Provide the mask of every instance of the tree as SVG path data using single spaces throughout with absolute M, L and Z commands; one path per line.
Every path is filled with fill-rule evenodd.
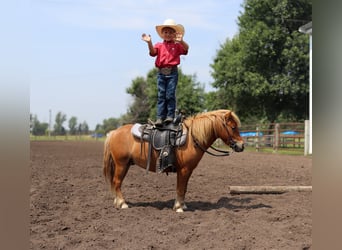
M 244 13 L 238 18 L 239 34 L 231 40 L 227 40 L 221 47 L 212 65 L 214 82 L 213 86 L 218 88 L 217 95 L 221 103 L 215 105 L 229 105 L 239 114 L 240 118 L 245 118 L 252 114 L 261 118 L 265 117 L 269 122 L 273 122 L 281 116 L 296 120 L 305 119 L 308 113 L 309 69 L 308 37 L 298 32 L 300 26 L 312 20 L 312 2 L 308 0 L 264 0 L 260 1 L 252 0 L 245 0 L 244 5 Z
M 178 109 L 186 111 L 186 115 L 192 115 L 204 111 L 205 107 L 205 95 L 204 86 L 197 81 L 196 75 L 185 75 L 179 68 L 179 77 L 178 84 L 176 92 L 177 105 Z
M 45 135 L 48 128 L 48 123 L 40 123 L 37 117 L 37 115 L 30 115 L 31 124 L 32 128 L 32 135 L 38 136 L 41 135 Z
M 89 132 L 89 127 L 86 121 L 83 121 L 83 123 L 79 124 L 79 131 L 83 134 L 88 134 Z
M 239 104 L 244 104 L 249 105 L 245 102 L 238 102 L 238 98 L 240 97 L 242 92 L 247 92 L 249 86 L 243 85 L 243 81 L 242 77 L 244 73 L 244 68 L 242 64 L 241 46 L 240 41 L 238 36 L 231 40 L 227 39 L 225 43 L 221 46 L 217 53 L 216 57 L 214 59 L 214 63 L 210 65 L 213 69 L 212 75 L 214 79 L 212 86 L 218 89 L 215 93 L 211 93 L 208 97 L 212 106 L 212 109 L 226 108 L 236 110 L 234 111 L 244 110 Z M 250 98 L 246 98 L 247 100 Z
M 67 118 L 66 119 L 66 115 L 61 112 L 58 112 L 56 115 L 55 119 L 54 130 L 55 135 L 65 135 L 66 133 L 64 126 L 63 128 L 63 123 L 65 122 Z
M 69 132 L 71 135 L 75 135 L 77 132 L 77 118 L 74 116 L 70 118 L 69 121 Z
M 107 134 L 108 132 L 117 128 L 120 126 L 121 122 L 120 118 L 108 118 L 103 120 L 103 123 L 101 127 L 97 127 L 96 131 L 100 133 Z
M 147 85 L 146 80 L 142 77 L 138 77 L 132 81 L 132 85 L 128 88 L 125 91 L 133 97 L 133 102 L 131 106 L 129 108 L 127 113 L 126 122 L 131 123 L 136 122 L 143 123 L 147 121 L 149 117 L 150 112 L 149 101 L 147 91 Z

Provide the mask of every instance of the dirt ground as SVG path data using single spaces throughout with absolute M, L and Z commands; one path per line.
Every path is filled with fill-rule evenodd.
M 102 173 L 103 142 L 66 142 L 31 142 L 31 155 L 30 159 L 31 175 L 30 202 L 30 249 L 168 249 L 230 249 L 234 250 L 251 249 L 312 249 L 312 192 L 290 192 L 282 194 L 249 194 L 231 195 L 228 191 L 229 185 L 312 185 L 312 158 L 301 156 L 290 156 L 249 152 L 235 153 L 227 157 L 204 156 L 190 178 L 186 200 L 188 208 L 184 213 L 177 213 L 172 210 L 175 196 L 176 174 L 147 174 L 144 169 L 132 165 L 125 179 L 123 186 L 123 192 L 130 209 L 117 210 L 112 205 L 113 199 Z

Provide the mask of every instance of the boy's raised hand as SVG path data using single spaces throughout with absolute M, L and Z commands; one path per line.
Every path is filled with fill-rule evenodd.
M 177 42 L 181 42 L 183 39 L 183 34 L 181 33 L 176 33 L 175 41 Z
M 151 36 L 144 33 L 142 35 L 142 40 L 146 42 L 150 42 L 151 40 Z

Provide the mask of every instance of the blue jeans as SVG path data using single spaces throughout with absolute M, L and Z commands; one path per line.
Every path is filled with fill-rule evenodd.
M 176 104 L 176 89 L 178 81 L 178 70 L 177 70 L 168 75 L 164 75 L 160 73 L 158 73 L 157 78 L 158 96 L 157 107 L 157 118 L 164 119 L 168 117 L 174 118 L 175 114 Z

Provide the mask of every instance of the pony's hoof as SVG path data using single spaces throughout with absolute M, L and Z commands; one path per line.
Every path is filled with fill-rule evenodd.
M 176 201 L 174 205 L 173 210 L 175 210 L 177 212 L 184 212 L 184 209 L 187 209 L 187 207 L 185 203 L 181 204 L 180 202 Z
M 125 209 L 129 208 L 127 204 L 126 204 L 124 200 L 120 200 L 115 198 L 113 203 L 114 203 L 115 208 L 121 209 Z
M 176 211 L 178 213 L 183 213 L 184 212 L 183 208 L 177 208 Z
M 125 203 L 122 203 L 124 204 L 121 204 L 121 209 L 126 209 L 130 207 Z

